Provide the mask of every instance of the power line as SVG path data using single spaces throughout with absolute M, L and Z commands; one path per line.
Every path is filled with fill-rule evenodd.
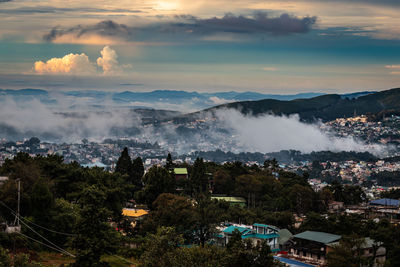
M 33 238 L 19 232 L 16 232 L 19 234 L 33 241 L 45 246 L 54 250 L 61 253 L 65 254 L 64 252 L 58 249 L 47 244 Z
M 54 233 L 62 235 L 71 236 L 78 236 L 75 234 L 73 234 L 61 232 L 50 229 L 39 225 L 35 223 L 24 217 L 20 216 L 20 218 L 38 227 L 48 231 Z
M 22 223 L 29 229 L 39 236 L 52 245 L 60 250 L 61 250 L 66 254 L 72 257 L 76 257 L 73 254 L 65 250 L 53 243 L 49 240 L 37 232 L 33 229 L 27 224 L 22 220 L 19 221 Z M 19 217 L 17 214 L 2 201 L 0 201 L 1 204 L 5 207 L 10 210 L 12 214 Z

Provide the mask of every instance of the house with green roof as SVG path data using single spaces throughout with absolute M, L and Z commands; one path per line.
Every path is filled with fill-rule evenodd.
M 173 172 L 174 170 L 175 179 L 178 180 L 184 179 L 188 179 L 188 173 L 187 168 L 174 168 Z
M 341 236 L 323 232 L 310 231 L 306 231 L 293 236 L 294 245 L 290 249 L 289 254 L 297 259 L 312 262 L 318 265 L 325 264 L 327 251 L 329 244 L 337 242 L 341 239 Z

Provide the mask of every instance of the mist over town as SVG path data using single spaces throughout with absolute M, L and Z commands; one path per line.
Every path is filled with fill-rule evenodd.
M 392 0 L 373 1 L 369 0 L 289 0 L 253 1 L 122 0 L 114 1 L 0 0 L 0 266 L 139 266 L 221 266 L 321 267 L 352 266 L 391 267 L 400 265 L 400 35 L 399 2 Z

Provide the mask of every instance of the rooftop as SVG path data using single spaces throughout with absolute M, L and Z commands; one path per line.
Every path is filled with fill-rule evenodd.
M 186 168 L 174 168 L 174 173 L 180 175 L 187 175 L 188 173 Z
M 222 200 L 229 202 L 235 202 L 242 203 L 244 202 L 245 204 L 246 200 L 244 198 L 240 197 L 236 197 L 222 196 L 221 196 L 212 196 L 211 199 Z
M 296 238 L 312 241 L 325 244 L 331 243 L 337 241 L 341 238 L 341 236 L 323 232 L 310 231 L 306 231 L 293 236 Z
M 222 231 L 225 233 L 231 234 L 236 230 L 238 230 L 242 235 L 246 233 L 251 232 L 251 229 L 245 228 L 246 227 L 234 226 L 230 226 L 226 228 Z
M 144 215 L 146 215 L 149 213 L 145 210 L 141 209 L 131 209 L 125 208 L 122 210 L 122 214 L 125 216 L 130 217 L 140 217 Z
M 371 205 L 375 205 L 392 206 L 399 206 L 400 202 L 400 201 L 396 199 L 392 199 L 384 198 L 383 199 L 379 199 L 371 201 L 370 203 Z

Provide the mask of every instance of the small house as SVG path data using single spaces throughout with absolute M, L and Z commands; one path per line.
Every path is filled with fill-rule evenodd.
M 218 235 L 219 240 L 218 243 L 223 246 L 227 245 L 235 230 L 239 231 L 241 235 L 242 239 L 248 239 L 255 245 L 259 245 L 263 241 L 267 241 L 270 247 L 272 252 L 276 252 L 279 251 L 279 244 L 278 240 L 279 236 L 278 233 L 279 229 L 273 226 L 269 225 L 255 223 L 251 226 L 245 225 L 246 226 L 231 225 L 225 228 L 220 235 Z
M 183 180 L 181 179 L 185 180 L 188 179 L 188 173 L 187 168 L 174 168 L 174 173 L 176 181 L 177 180 Z
M 327 248 L 329 244 L 339 241 L 341 238 L 341 236 L 323 232 L 309 231 L 305 231 L 294 236 L 294 245 L 290 250 L 288 254 L 300 260 L 309 261 L 313 262 L 317 264 L 325 264 L 326 260 Z

